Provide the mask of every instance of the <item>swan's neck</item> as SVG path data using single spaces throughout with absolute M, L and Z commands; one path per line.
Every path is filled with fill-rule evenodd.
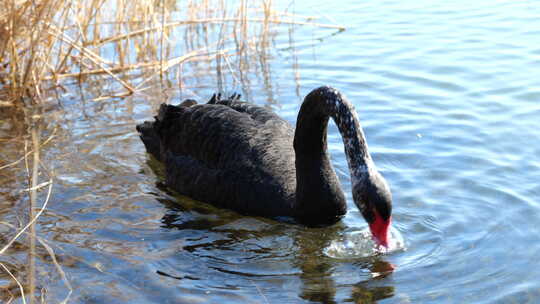
M 353 105 L 338 92 L 334 90 L 335 92 L 327 93 L 327 103 L 332 109 L 330 114 L 338 128 L 343 141 L 345 154 L 347 160 L 351 178 L 351 183 L 353 188 L 358 184 L 363 182 L 363 179 L 367 178 L 369 172 L 369 168 L 374 166 L 373 162 L 369 153 L 366 139 L 362 128 L 360 125 L 358 117 Z
M 327 217 L 327 221 L 338 220 L 346 211 L 346 207 L 344 195 L 337 177 L 329 159 L 327 148 L 327 131 L 328 121 L 331 116 L 337 125 L 342 137 L 353 186 L 360 182 L 367 177 L 369 168 L 372 163 L 367 147 L 366 141 L 356 113 L 352 104 L 334 89 L 327 87 L 322 87 L 313 91 L 305 98 L 298 115 L 294 141 L 294 145 L 296 156 L 296 173 L 297 179 L 296 206 L 298 218 L 306 217 L 322 223 Z

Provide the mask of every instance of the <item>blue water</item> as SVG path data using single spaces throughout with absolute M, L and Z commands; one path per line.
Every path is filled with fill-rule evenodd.
M 394 197 L 393 224 L 404 239 L 405 249 L 368 257 L 328 255 L 328 247 L 364 229 L 366 225 L 351 199 L 348 169 L 337 127 L 330 125 L 329 146 L 335 167 L 347 195 L 349 212 L 341 222 L 331 227 L 313 229 L 267 219 L 243 216 L 178 196 L 160 184 L 159 165 L 149 159 L 134 129 L 135 124 L 152 116 L 159 102 L 193 96 L 207 98 L 216 90 L 214 69 L 186 83 L 193 86 L 180 92 L 174 83 L 165 92 L 159 86 L 126 99 L 81 103 L 78 96 L 66 96 L 58 118 L 57 139 L 44 149 L 44 156 L 56 174 L 55 192 L 38 228 L 55 249 L 74 290 L 70 300 L 75 303 L 365 303 L 536 303 L 540 301 L 540 229 L 537 224 L 540 217 L 540 76 L 540 4 L 531 1 L 349 1 L 278 4 L 300 15 L 324 16 L 316 22 L 330 22 L 325 16 L 346 27 L 345 31 L 305 26 L 295 27 L 290 41 L 286 24 L 276 26 L 267 70 L 246 73 L 250 83 L 241 85 L 228 76 L 225 87 L 228 92 L 239 91 L 257 104 L 269 106 L 294 125 L 302 97 L 318 85 L 331 85 L 345 94 L 357 108 L 375 163 L 389 182 Z M 63 299 L 68 292 L 60 278 L 54 274 L 47 282 L 49 299 Z M 8 202 L 13 185 L 3 177 L 2 196 Z M 53 273 L 55 268 L 45 259 L 37 263 L 42 271 Z M 11 263 L 25 264 L 13 254 Z M 3 220 L 16 217 L 2 213 Z

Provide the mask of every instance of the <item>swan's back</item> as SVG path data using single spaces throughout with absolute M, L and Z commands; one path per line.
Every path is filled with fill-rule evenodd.
M 242 213 L 269 216 L 293 216 L 296 186 L 295 159 L 293 144 L 294 132 L 289 124 L 271 111 L 265 108 L 238 101 L 233 98 L 222 100 L 214 97 L 208 104 L 197 105 L 192 102 L 184 102 L 181 106 L 162 105 L 154 122 L 146 122 L 136 127 L 148 151 L 165 164 L 166 172 L 166 183 L 177 191 L 198 200 L 235 210 Z

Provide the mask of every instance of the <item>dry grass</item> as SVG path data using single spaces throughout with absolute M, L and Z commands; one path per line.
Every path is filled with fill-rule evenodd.
M 18 279 L 8 267 L 1 262 L 0 265 L 3 269 L 15 282 L 19 290 L 19 294 L 22 298 L 23 303 L 26 303 L 25 292 L 29 297 L 30 303 L 34 303 L 34 299 L 36 283 L 35 267 L 36 247 L 36 240 L 38 240 L 50 255 L 52 260 L 62 277 L 65 277 L 61 267 L 57 262 L 54 252 L 46 243 L 37 236 L 35 224 L 46 208 L 52 193 L 53 179 L 51 175 L 45 170 L 40 170 L 41 165 L 40 156 L 41 147 L 53 138 L 54 134 L 42 143 L 40 139 L 40 128 L 41 124 L 39 115 L 29 115 L 29 119 L 33 120 L 29 122 L 30 128 L 30 142 L 25 142 L 25 149 L 23 159 L 10 164 L 10 167 L 17 162 L 24 160 L 28 178 L 28 188 L 21 190 L 29 194 L 29 207 L 28 211 L 29 219 L 28 223 L 18 230 L 10 224 L 2 222 L 1 224 L 17 230 L 17 232 L 6 244 L 2 244 L 0 251 L 0 256 L 4 255 L 23 234 L 27 235 L 29 240 L 28 251 L 28 262 L 26 268 L 25 284 L 20 283 L 21 278 Z M 47 193 L 41 206 L 38 211 L 37 204 L 39 190 L 48 187 Z M 46 173 L 49 178 L 48 182 L 39 183 L 39 176 Z M 19 273 L 23 269 L 12 269 Z M 32 147 L 32 151 L 27 151 L 28 146 Z M 27 156 L 32 156 L 31 161 Z M 7 288 L 7 292 L 13 294 Z
M 0 88 L 0 107 L 18 103 L 30 104 L 39 103 L 43 96 L 43 92 L 58 86 L 63 78 L 89 76 L 113 79 L 124 89 L 118 95 L 124 96 L 136 92 L 139 88 L 125 77 L 125 73 L 134 70 L 150 70 L 149 77 L 163 77 L 168 70 L 189 61 L 218 58 L 217 74 L 222 73 L 223 67 L 237 71 L 239 79 L 251 51 L 268 48 L 271 25 L 280 24 L 297 24 L 342 29 L 337 25 L 313 23 L 313 17 L 301 17 L 275 11 L 271 0 L 233 2 L 224 0 L 179 1 L 171 0 L 152 1 L 138 0 L 5 0 L 0 9 Z M 239 59 L 236 66 L 227 61 L 227 56 L 233 54 Z M 180 27 L 185 34 L 184 40 L 172 36 Z M 183 43 L 184 54 L 177 54 L 178 43 Z

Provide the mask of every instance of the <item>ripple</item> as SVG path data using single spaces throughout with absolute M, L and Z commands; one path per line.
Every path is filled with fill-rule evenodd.
M 413 83 L 417 85 L 422 85 L 426 88 L 436 88 L 441 89 L 445 91 L 460 92 L 465 92 L 466 88 L 456 83 L 452 82 L 446 80 L 436 79 L 434 77 L 422 75 L 413 75 L 408 72 L 406 73 L 401 73 L 385 71 L 381 74 L 389 79 L 399 81 L 403 81 L 407 83 Z
M 390 228 L 389 244 L 388 249 L 378 245 L 372 240 L 371 233 L 368 226 L 361 230 L 355 230 L 346 232 L 341 238 L 332 241 L 323 251 L 328 257 L 340 259 L 347 259 L 364 257 L 368 257 L 381 254 L 388 254 L 406 250 L 405 242 L 400 232 L 393 226 Z
M 431 4 L 390 0 L 383 3 L 348 1 L 347 5 L 331 5 L 327 13 L 345 24 L 348 30 L 332 36 L 306 27 L 297 27 L 296 55 L 283 48 L 271 68 L 280 81 L 271 81 L 272 88 L 249 87 L 257 93 L 269 88 L 280 102 L 278 113 L 294 125 L 302 95 L 318 85 L 329 84 L 342 90 L 357 107 L 373 156 L 391 186 L 395 204 L 390 251 L 377 249 L 358 209 L 352 204 L 349 174 L 340 134 L 331 122 L 328 137 L 332 159 L 351 208 L 341 223 L 325 228 L 307 228 L 287 223 L 245 216 L 189 200 L 168 196 L 147 164 L 143 145 L 134 133 L 134 122 L 149 118 L 163 97 L 135 93 L 132 107 L 126 102 L 87 104 L 84 113 L 70 110 L 57 138 L 66 138 L 43 147 L 44 156 L 60 159 L 53 164 L 56 181 L 50 208 L 39 221 L 40 231 L 57 248 L 66 275 L 77 280 L 76 302 L 116 302 L 119 295 L 142 302 L 236 303 L 240 302 L 313 303 L 373 302 L 391 296 L 390 302 L 435 303 L 537 302 L 540 297 L 539 272 L 533 265 L 540 255 L 538 219 L 540 215 L 540 153 L 538 119 L 540 108 L 539 82 L 534 76 L 540 64 L 538 41 L 538 7 L 505 0 L 501 3 L 460 1 Z M 9 268 L 25 270 L 16 253 L 2 257 Z M 286 77 L 294 58 L 298 64 L 298 80 Z M 203 80 L 205 89 L 193 88 L 194 94 L 205 95 L 215 88 Z M 79 110 L 78 98 L 62 101 L 66 108 Z M 18 212 L 19 207 L 12 208 L 13 194 L 4 194 L 11 210 Z M 43 260 L 37 267 L 51 273 L 51 264 Z M 254 101 L 262 104 L 266 94 L 255 93 Z M 7 193 L 13 188 L 11 182 L 2 185 Z M 9 221 L 16 214 L 1 219 Z

